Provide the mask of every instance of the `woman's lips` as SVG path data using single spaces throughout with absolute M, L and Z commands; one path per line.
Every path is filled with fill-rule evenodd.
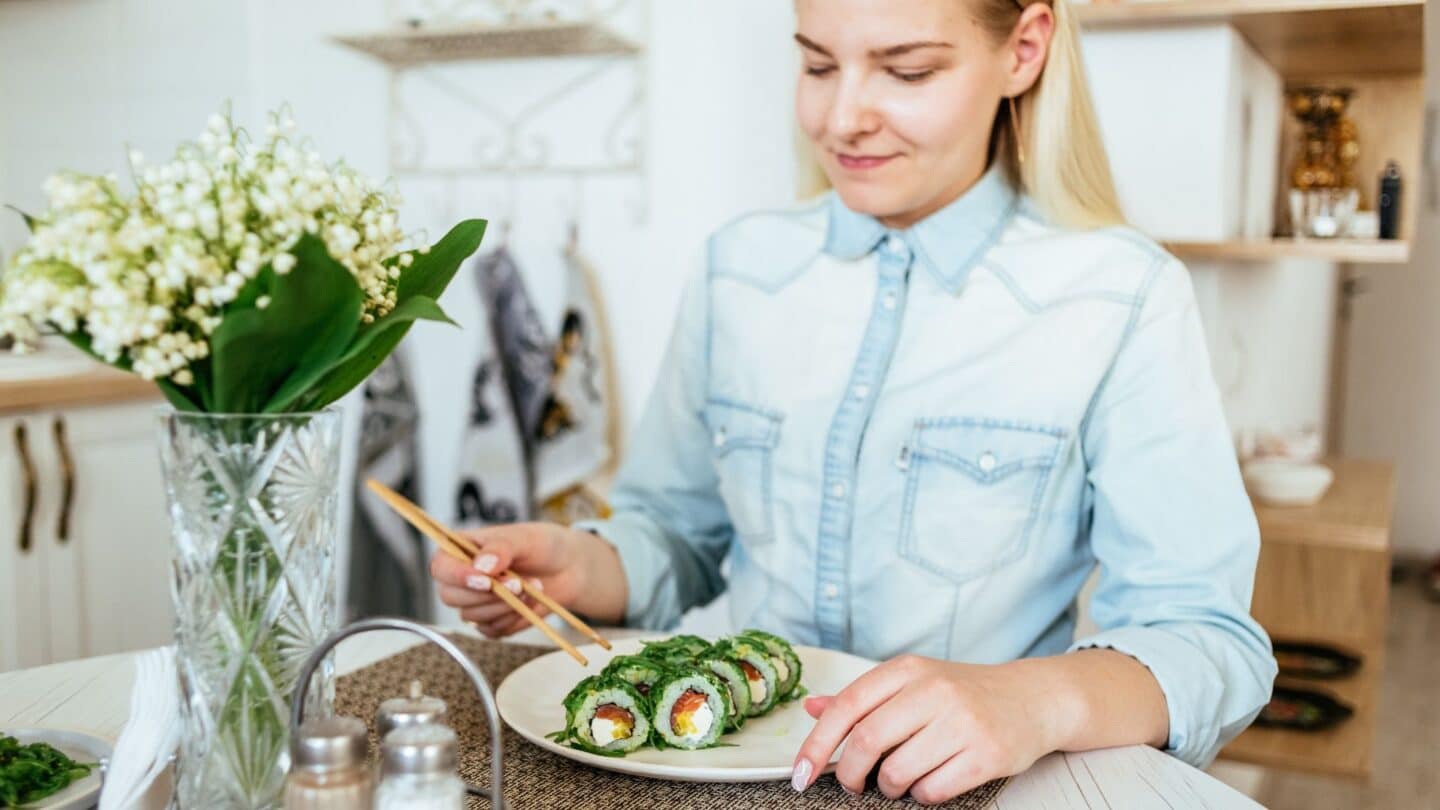
M 836 153 L 836 157 L 841 166 L 848 170 L 869 170 L 879 168 L 892 160 L 895 156 L 877 156 L 851 155 Z

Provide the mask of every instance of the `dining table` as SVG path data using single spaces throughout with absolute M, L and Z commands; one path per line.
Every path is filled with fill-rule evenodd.
M 1248 810 L 1261 805 L 1204 772 L 1154 748 L 1138 745 L 1083 752 L 1049 754 L 1012 778 L 990 805 L 993 810 L 1028 808 L 1069 808 L 1143 810 L 1148 807 L 1175 810 Z M 115 741 L 128 719 L 137 653 L 126 653 L 58 663 L 0 674 L 0 733 L 7 729 L 38 728 L 73 730 Z M 379 631 L 354 636 L 338 645 L 335 662 L 337 676 L 351 673 L 424 642 L 415 635 L 394 631 Z M 139 810 L 165 808 L 170 785 L 163 781 L 156 784 Z M 517 643 L 554 646 L 552 642 L 533 628 L 510 638 Z M 639 630 L 609 629 L 602 632 L 615 641 L 643 635 Z M 472 632 L 445 627 L 447 632 Z

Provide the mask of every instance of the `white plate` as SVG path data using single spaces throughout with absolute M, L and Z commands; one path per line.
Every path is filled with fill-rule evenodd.
M 98 764 L 86 777 L 69 785 L 63 790 L 36 803 L 22 805 L 22 810 L 87 810 L 98 805 L 102 779 L 98 762 L 111 756 L 113 749 L 112 742 L 85 733 L 56 729 L 0 729 L 0 734 L 14 737 L 22 744 L 41 742 L 51 745 L 77 762 Z
M 532 743 L 554 753 L 594 767 L 644 777 L 687 782 L 753 782 L 789 780 L 795 756 L 814 723 L 798 700 L 776 708 L 769 715 L 748 720 L 742 730 L 725 735 L 721 740 L 731 746 L 696 751 L 641 749 L 622 758 L 601 756 L 570 748 L 547 739 L 545 735 L 565 727 L 564 696 L 583 678 L 599 672 L 614 656 L 637 653 L 642 646 L 639 640 L 616 642 L 609 653 L 595 644 L 579 648 L 591 665 L 582 668 L 562 650 L 547 654 L 516 669 L 501 684 L 495 696 L 504 722 Z M 834 694 L 874 666 L 875 662 L 840 652 L 803 646 L 795 648 L 803 664 L 802 683 L 812 695 Z

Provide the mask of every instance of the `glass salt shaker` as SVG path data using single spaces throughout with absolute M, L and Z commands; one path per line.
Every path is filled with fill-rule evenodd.
M 439 698 L 425 695 L 421 681 L 415 680 L 411 682 L 408 696 L 392 698 L 382 702 L 377 712 L 376 723 L 380 739 L 384 739 L 394 729 L 410 725 L 426 723 L 445 724 L 447 707 L 445 702 Z
M 370 810 L 374 800 L 373 772 L 368 763 L 368 739 L 366 725 L 358 719 L 350 717 L 325 717 L 308 720 L 301 725 L 292 743 L 292 761 L 284 792 L 284 810 Z
M 467 789 L 457 773 L 457 737 L 452 729 L 436 723 L 422 723 L 398 727 L 387 734 L 382 741 L 382 778 L 376 793 L 375 810 L 464 810 Z

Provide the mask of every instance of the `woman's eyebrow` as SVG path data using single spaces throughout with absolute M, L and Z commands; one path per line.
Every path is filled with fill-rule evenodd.
M 936 41 L 916 41 L 870 50 L 867 54 L 872 58 L 886 58 L 905 54 L 917 50 L 927 48 L 938 48 L 953 49 L 952 44 Z M 797 33 L 793 36 L 797 43 L 807 49 L 828 57 L 833 57 L 829 50 L 801 34 Z

